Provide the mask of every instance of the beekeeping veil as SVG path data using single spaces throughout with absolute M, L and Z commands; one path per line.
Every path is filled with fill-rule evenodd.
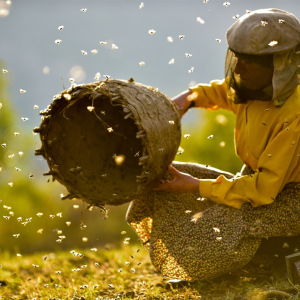
M 270 9 L 262 9 L 253 11 L 246 14 L 239 18 L 227 31 L 226 36 L 229 48 L 227 52 L 225 66 L 225 78 L 229 85 L 228 96 L 232 99 L 234 103 L 244 103 L 248 100 L 254 99 L 263 100 L 268 96 L 276 107 L 283 104 L 288 97 L 292 94 L 299 83 L 300 59 L 300 23 L 294 15 L 285 11 L 278 9 L 272 8 Z M 272 85 L 260 91 L 254 92 L 252 96 L 256 94 L 256 98 L 251 97 L 251 90 L 249 98 L 238 91 L 239 81 L 239 75 L 234 73 L 237 60 L 235 53 L 253 58 L 257 57 L 257 63 L 267 64 L 269 59 L 273 60 L 273 67 L 274 69 L 272 81 Z

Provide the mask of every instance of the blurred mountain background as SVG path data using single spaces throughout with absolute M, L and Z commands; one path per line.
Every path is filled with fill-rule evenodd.
M 273 7 L 280 8 L 293 13 L 300 19 L 300 8 L 298 0 L 277 1 L 235 0 L 228 2 L 217 0 L 202 1 L 178 0 L 147 1 L 105 0 L 84 1 L 60 0 L 0 0 L 0 119 L 0 251 L 12 251 L 16 253 L 23 253 L 41 250 L 46 251 L 67 248 L 118 247 L 127 236 L 133 241 L 138 240 L 124 220 L 128 203 L 118 207 L 108 207 L 108 219 L 97 208 L 90 212 L 81 201 L 60 201 L 60 194 L 67 191 L 57 182 L 48 182 L 48 178 L 41 175 L 48 170 L 46 161 L 33 155 L 40 145 L 39 136 L 32 133 L 32 129 L 41 123 L 39 111 L 47 107 L 55 94 L 70 86 L 69 78 L 73 78 L 77 84 L 93 82 L 97 73 L 101 74 L 100 80 L 105 79 L 105 75 L 118 79 L 134 78 L 136 82 L 156 87 L 171 98 L 194 84 L 223 78 L 224 60 L 227 47 L 225 36 L 226 30 L 237 18 L 248 10 Z M 232 114 L 224 111 L 208 112 L 195 108 L 182 119 L 182 136 L 189 134 L 189 138 L 182 138 L 182 154 L 176 156 L 176 160 L 197 162 L 233 172 L 238 172 L 242 164 L 234 152 L 233 136 L 234 118 Z

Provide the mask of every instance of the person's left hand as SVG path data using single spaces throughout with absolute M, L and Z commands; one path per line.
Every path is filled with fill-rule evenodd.
M 155 191 L 160 191 L 176 193 L 195 193 L 199 192 L 199 179 L 196 178 L 186 173 L 184 173 L 180 172 L 171 165 L 169 165 L 168 170 L 168 172 L 175 178 L 172 180 L 161 180 L 161 183 L 156 187 L 152 189 Z

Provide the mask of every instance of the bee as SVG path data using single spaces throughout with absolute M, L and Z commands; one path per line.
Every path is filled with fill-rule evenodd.
M 175 63 L 175 59 L 173 57 L 169 62 L 168 64 L 174 64 Z
M 71 101 L 71 95 L 66 93 L 66 94 L 63 95 L 64 98 L 69 101 L 70 99 Z
M 196 21 L 201 24 L 204 24 L 205 22 L 201 17 L 197 17 Z
M 267 21 L 261 21 L 261 26 L 265 27 L 268 23 Z
M 272 47 L 276 46 L 278 43 L 279 42 L 274 40 L 270 42 L 267 44 L 271 47 Z

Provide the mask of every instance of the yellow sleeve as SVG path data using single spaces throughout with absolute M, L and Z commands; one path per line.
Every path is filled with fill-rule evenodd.
M 300 163 L 299 159 L 300 151 L 300 119 L 299 115 L 295 120 L 287 125 L 279 124 L 277 126 L 278 134 L 270 141 L 260 157 L 258 161 L 258 166 L 255 174 L 242 176 L 233 179 L 228 179 L 221 175 L 216 180 L 204 179 L 200 180 L 199 190 L 202 197 L 208 198 L 215 202 L 238 208 L 245 202 L 249 202 L 255 207 L 272 203 L 278 194 L 288 182 L 294 182 L 300 172 Z M 282 129 L 278 130 L 279 126 Z
M 227 97 L 228 84 L 224 80 L 215 80 L 210 82 L 210 84 L 203 84 L 201 83 L 193 87 L 188 88 L 194 92 L 193 100 L 197 101 L 197 107 L 204 108 L 210 110 L 214 110 L 222 108 L 232 111 L 234 110 L 232 101 Z

